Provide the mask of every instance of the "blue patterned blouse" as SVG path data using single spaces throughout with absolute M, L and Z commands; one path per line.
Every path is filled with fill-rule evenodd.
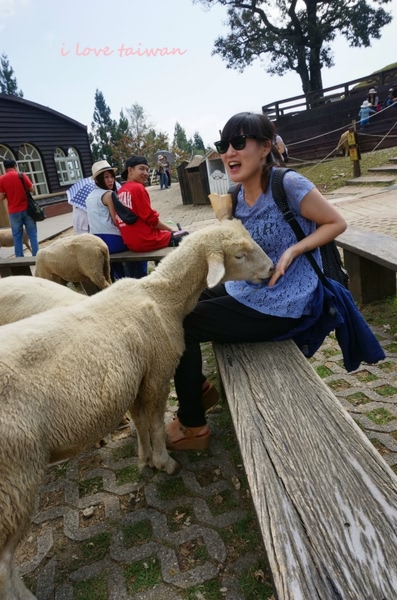
M 244 281 L 232 281 L 225 284 L 227 292 L 239 302 L 262 313 L 275 316 L 297 318 L 311 312 L 311 301 L 318 284 L 318 277 L 306 257 L 302 255 L 294 260 L 285 273 L 272 288 L 267 286 L 268 281 L 261 284 L 255 284 Z M 261 195 L 255 204 L 251 208 L 245 203 L 243 186 L 239 191 L 236 209 L 236 218 L 240 219 L 253 238 L 263 249 L 273 261 L 275 266 L 285 250 L 297 242 L 295 234 L 274 201 L 271 190 L 271 180 L 267 191 Z M 315 230 L 316 224 L 300 215 L 300 203 L 309 191 L 315 187 L 313 183 L 296 172 L 290 171 L 285 174 L 283 181 L 289 207 L 307 236 Z M 320 251 L 317 248 L 313 255 L 321 267 Z

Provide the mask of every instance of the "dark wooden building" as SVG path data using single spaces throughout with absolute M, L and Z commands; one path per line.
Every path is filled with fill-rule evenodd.
M 389 90 L 397 81 L 397 69 L 393 68 L 373 74 L 328 88 L 316 93 L 292 97 L 263 106 L 262 111 L 275 123 L 277 131 L 288 148 L 290 156 L 302 160 L 323 158 L 335 152 L 341 134 L 352 126 L 353 121 L 357 121 L 358 139 L 361 151 L 371 151 L 376 147 L 383 148 L 397 146 L 397 139 L 394 127 L 397 117 L 397 105 L 389 109 L 378 112 L 370 119 L 370 124 L 363 130 L 359 131 L 359 108 L 367 97 L 370 88 L 375 88 L 381 104 L 386 98 Z
M 52 109 L 16 96 L 0 94 L 0 175 L 4 173 L 3 162 L 6 158 L 17 160 L 19 170 L 25 172 L 35 185 L 35 196 L 46 209 L 46 215 L 61 214 L 71 209 L 66 200 L 66 190 L 78 180 L 91 175 L 92 156 L 86 126 Z M 53 205 L 60 205 L 57 211 Z

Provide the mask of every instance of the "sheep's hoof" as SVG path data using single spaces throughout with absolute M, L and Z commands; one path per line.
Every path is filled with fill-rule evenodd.
M 108 441 L 107 438 L 102 438 L 97 442 L 95 444 L 95 448 L 99 449 L 104 446 L 107 445 Z
M 180 464 L 170 457 L 170 459 L 162 468 L 163 471 L 170 475 L 178 473 L 181 469 L 181 465 Z

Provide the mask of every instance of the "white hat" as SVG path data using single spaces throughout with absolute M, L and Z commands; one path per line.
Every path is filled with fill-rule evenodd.
M 95 179 L 101 172 L 108 171 L 112 171 L 115 173 L 117 172 L 117 168 L 112 168 L 106 160 L 102 160 L 97 162 L 92 165 L 92 177 L 90 178 Z
M 159 155 L 158 158 L 158 160 L 162 160 L 164 157 L 161 155 Z
M 373 88 L 371 88 L 368 93 L 371 94 L 375 94 L 376 92 L 377 91 Z
M 365 102 L 364 100 L 361 106 L 363 108 L 369 107 L 370 105 L 369 101 L 365 100 Z

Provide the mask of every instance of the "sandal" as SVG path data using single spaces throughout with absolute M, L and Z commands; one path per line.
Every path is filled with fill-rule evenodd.
M 203 384 L 202 389 L 202 405 L 205 411 L 207 411 L 211 408 L 217 404 L 220 398 L 220 394 L 213 384 L 209 383 L 207 379 Z
M 204 450 L 208 448 L 210 443 L 210 431 L 208 425 L 196 427 L 190 427 L 190 428 L 183 426 L 177 417 L 166 426 L 166 446 L 168 450 Z M 183 434 L 183 437 L 175 441 L 171 441 L 172 438 L 178 438 L 178 434 Z

